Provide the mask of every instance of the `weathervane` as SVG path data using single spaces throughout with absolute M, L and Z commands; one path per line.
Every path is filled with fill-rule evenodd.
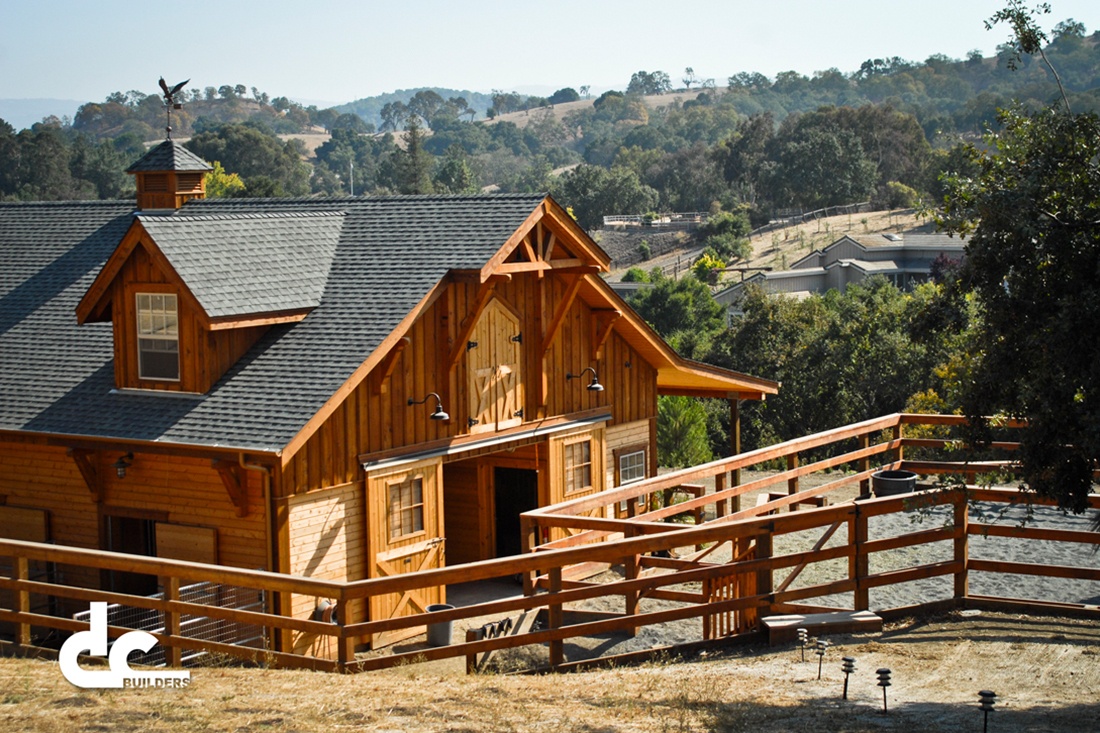
M 167 139 L 171 140 L 171 109 L 177 110 L 182 109 L 182 104 L 175 101 L 175 95 L 191 80 L 188 79 L 175 85 L 170 90 L 162 76 L 159 80 L 159 84 L 163 92 L 165 103 L 167 120 L 166 125 L 166 131 Z

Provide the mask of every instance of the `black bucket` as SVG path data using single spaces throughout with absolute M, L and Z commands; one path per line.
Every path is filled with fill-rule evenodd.
M 916 486 L 917 474 L 909 471 L 893 470 L 877 471 L 872 476 L 872 486 L 873 494 L 877 497 L 890 496 L 914 492 Z
M 429 646 L 436 647 L 441 647 L 451 645 L 453 621 L 432 623 L 427 625 L 427 642 Z M 455 606 L 448 604 L 431 604 L 426 608 L 427 613 L 440 611 L 453 610 Z

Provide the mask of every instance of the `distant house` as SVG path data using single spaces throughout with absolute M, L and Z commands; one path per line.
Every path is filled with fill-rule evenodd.
M 878 234 L 855 237 L 847 235 L 819 251 L 815 250 L 782 271 L 759 272 L 717 294 L 715 299 L 735 311 L 748 284 L 760 285 L 768 293 L 802 297 L 815 293 L 823 293 L 831 289 L 843 290 L 849 285 L 875 275 L 886 277 L 899 288 L 908 290 L 929 278 L 932 263 L 942 255 L 959 261 L 963 256 L 965 246 L 959 239 L 940 234 L 913 231 L 900 234 Z
M 137 180 L 137 212 L 133 202 L 0 203 L 0 537 L 350 581 L 514 554 L 520 550 L 519 513 L 655 475 L 657 397 L 662 394 L 762 400 L 777 383 L 682 359 L 600 279 L 610 260 L 553 199 L 540 195 L 370 197 L 296 200 L 252 199 L 204 200 L 207 164 L 170 139 L 129 169 Z M 142 596 L 158 591 L 157 577 L 56 567 L 65 583 Z M 367 604 L 341 610 L 341 620 L 383 619 L 416 611 L 443 599 L 443 588 L 419 595 L 372 597 Z M 322 599 L 276 592 L 263 600 L 271 612 L 308 619 Z M 302 650 L 313 642 L 308 635 L 285 633 L 271 642 L 277 650 Z

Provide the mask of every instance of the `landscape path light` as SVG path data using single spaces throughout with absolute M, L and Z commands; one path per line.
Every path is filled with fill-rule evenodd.
M 995 692 L 988 690 L 983 690 L 979 692 L 980 700 L 980 708 L 983 712 L 984 719 L 983 722 L 983 733 L 987 733 L 988 729 L 988 713 L 992 711 L 997 696 Z
M 799 644 L 801 649 L 801 658 L 804 663 L 805 660 L 805 651 L 808 641 L 808 633 L 806 628 L 798 628 L 797 631 Z
M 884 712 L 887 712 L 887 687 L 891 686 L 891 670 L 888 668 L 879 668 L 876 672 L 879 681 L 878 681 L 877 685 L 883 688 L 883 698 Z
M 816 649 L 815 653 L 819 656 L 819 661 L 818 680 L 821 679 L 823 659 L 830 642 L 819 639 L 816 643 Z
M 842 699 L 847 701 L 848 697 L 849 677 L 856 669 L 854 657 L 846 656 L 842 658 L 842 670 L 845 676 Z

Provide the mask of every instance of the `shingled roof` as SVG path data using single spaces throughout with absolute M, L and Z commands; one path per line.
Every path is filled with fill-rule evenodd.
M 319 306 L 340 236 L 344 217 L 341 211 L 187 216 L 137 215 L 138 219 L 210 318 L 214 318 L 304 309 Z
M 141 158 L 126 169 L 127 173 L 173 171 L 209 171 L 213 170 L 211 165 L 174 140 L 168 139 L 151 149 Z
M 172 216 L 142 217 L 142 223 L 171 238 L 214 236 L 216 228 L 234 228 L 244 221 L 265 222 L 258 227 L 301 226 L 311 230 L 310 242 L 323 240 L 341 223 L 318 304 L 302 322 L 275 326 L 204 396 L 161 396 L 114 390 L 112 327 L 109 323 L 76 324 L 75 307 L 133 222 L 133 203 L 0 204 L 0 430 L 224 447 L 246 450 L 279 451 L 290 441 L 450 269 L 477 270 L 498 251 L 543 200 L 543 195 L 437 196 L 311 200 L 194 200 Z M 248 307 L 227 295 L 231 282 L 204 297 L 216 308 Z

